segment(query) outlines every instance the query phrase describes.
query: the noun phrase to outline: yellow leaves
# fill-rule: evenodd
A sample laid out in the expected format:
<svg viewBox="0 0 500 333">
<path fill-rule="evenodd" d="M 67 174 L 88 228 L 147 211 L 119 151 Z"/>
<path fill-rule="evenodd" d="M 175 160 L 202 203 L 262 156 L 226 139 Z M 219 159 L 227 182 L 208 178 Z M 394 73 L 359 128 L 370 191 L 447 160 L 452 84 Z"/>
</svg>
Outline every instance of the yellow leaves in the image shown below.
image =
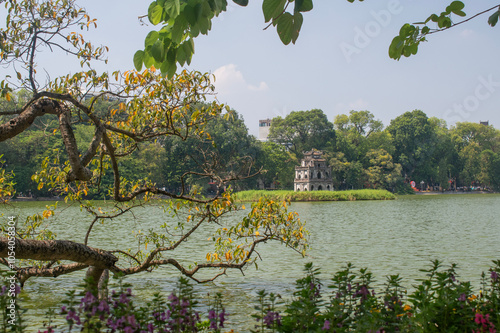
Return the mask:
<svg viewBox="0 0 500 333">
<path fill-rule="evenodd" d="M 207 261 L 211 261 L 212 256 L 211 255 L 210 253 L 207 253 L 206 258 Z"/>
<path fill-rule="evenodd" d="M 95 19 L 91 19 L 93 20 L 89 20 L 86 25 L 87 27 L 88 28 L 92 23 L 94 26 L 94 28 L 97 28 L 97 22 L 96 24 L 97 20 Z"/>
<path fill-rule="evenodd" d="M 44 210 L 42 214 L 43 218 L 47 219 L 48 218 L 50 217 L 55 213 L 51 210 Z"/>
<path fill-rule="evenodd" d="M 233 259 L 232 255 L 230 251 L 229 251 L 225 253 L 225 257 L 227 261 L 229 261 Z"/>
<path fill-rule="evenodd" d="M 259 231 L 255 231 L 255 236 L 259 236 L 260 235 Z"/>
</svg>

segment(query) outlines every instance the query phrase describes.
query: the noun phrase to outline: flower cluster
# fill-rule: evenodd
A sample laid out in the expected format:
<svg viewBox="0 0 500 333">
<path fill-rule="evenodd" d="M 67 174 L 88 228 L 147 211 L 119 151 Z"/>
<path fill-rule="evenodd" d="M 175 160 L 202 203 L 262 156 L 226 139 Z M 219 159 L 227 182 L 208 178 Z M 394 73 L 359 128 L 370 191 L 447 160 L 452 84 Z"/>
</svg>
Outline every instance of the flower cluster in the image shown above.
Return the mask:
<svg viewBox="0 0 500 333">
<path fill-rule="evenodd" d="M 374 292 L 372 274 L 366 269 L 354 270 L 354 266 L 350 264 L 335 274 L 325 290 L 319 278 L 320 271 L 311 264 L 305 265 L 305 277 L 298 279 L 291 301 L 284 305 L 280 302 L 281 296 L 261 290 L 257 294 L 256 313 L 252 314 L 257 323 L 251 332 L 370 332 L 377 333 L 400 332 L 446 332 L 459 331 L 477 333 L 496 333 L 500 327 L 500 260 L 496 260 L 488 275 L 483 272 L 480 293 L 473 292 L 470 282 L 461 282 L 455 264 L 446 269 L 439 261 L 433 261 L 429 269 L 420 270 L 427 274 L 409 295 L 402 285 L 402 278 L 397 275 L 388 276 L 384 291 Z M 206 319 L 202 321 L 193 289 L 186 279 L 181 278 L 175 291 L 165 299 L 158 293 L 154 295 L 152 301 L 141 307 L 136 306 L 131 289 L 120 286 L 119 290 L 111 292 L 111 296 L 99 299 L 94 293 L 87 292 L 79 297 L 71 291 L 60 310 L 66 321 L 68 329 L 46 325 L 43 332 L 68 331 L 141 333 L 158 332 L 220 332 L 226 325 L 227 313 L 222 303 L 221 293 L 209 299 Z M 6 288 L 0 286 L 0 305 L 5 306 L 10 299 Z M 7 312 L 1 313 L 5 324 Z M 23 332 L 20 325 L 14 332 Z M 16 311 L 20 319 L 23 311 Z M 4 325 L 3 330 L 10 329 Z"/>
<path fill-rule="evenodd" d="M 394 332 L 437 332 L 460 331 L 478 333 L 496 333 L 500 325 L 500 261 L 494 261 L 496 267 L 490 270 L 489 280 L 483 273 L 482 291 L 477 296 L 473 293 L 469 282 L 460 282 L 455 265 L 451 265 L 448 269 L 444 269 L 439 261 L 433 261 L 429 269 L 423 270 L 427 276 L 410 296 L 401 284 L 402 278 L 397 275 L 388 276 L 385 286 L 385 291 L 377 294 L 371 286 L 373 282 L 371 273 L 364 268 L 355 273 L 353 264 L 348 264 L 344 269 L 336 273 L 328 286 L 329 293 L 322 295 L 318 269 L 314 269 L 311 264 L 306 264 L 306 276 L 297 281 L 293 300 L 285 306 L 283 317 L 278 311 L 274 310 L 261 315 L 253 315 L 258 320 L 263 320 L 257 332 L 303 332 L 307 331 L 322 332 L 350 332 L 354 331 L 379 333 Z M 266 291 L 260 291 L 258 303 L 265 304 Z M 323 301 L 322 297 L 328 295 L 328 301 Z M 261 311 L 262 306 L 255 308 Z"/>
<path fill-rule="evenodd" d="M 180 278 L 176 290 L 168 296 L 166 300 L 158 293 L 146 306 L 139 307 L 134 304 L 134 299 L 131 289 L 120 286 L 119 291 L 113 290 L 110 297 L 104 299 L 100 299 L 90 291 L 86 292 L 78 301 L 75 292 L 69 292 L 65 305 L 61 309 L 61 314 L 65 316 L 69 331 L 76 329 L 83 331 L 136 333 L 163 332 L 198 332 L 203 325 L 199 313 L 196 309 L 197 302 L 194 296 L 193 289 L 186 279 Z M 223 327 L 228 315 L 222 305 L 221 297 L 219 294 L 215 308 L 210 308 L 208 312 L 208 320 L 211 330 L 219 333 L 219 328 Z M 50 324 L 44 333 L 50 333 L 55 330 Z"/>
</svg>

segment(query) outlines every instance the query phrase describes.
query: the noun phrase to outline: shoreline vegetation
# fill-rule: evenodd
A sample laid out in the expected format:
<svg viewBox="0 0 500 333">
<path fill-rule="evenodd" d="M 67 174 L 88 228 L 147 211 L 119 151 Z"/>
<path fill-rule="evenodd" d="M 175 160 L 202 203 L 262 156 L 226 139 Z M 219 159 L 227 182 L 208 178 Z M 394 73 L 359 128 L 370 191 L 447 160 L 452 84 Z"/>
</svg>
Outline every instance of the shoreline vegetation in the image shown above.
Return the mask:
<svg viewBox="0 0 500 333">
<path fill-rule="evenodd" d="M 396 195 L 386 190 L 363 189 L 361 190 L 333 191 L 314 191 L 298 192 L 283 190 L 270 191 L 266 190 L 253 190 L 236 192 L 236 201 L 247 202 L 257 201 L 262 197 L 266 197 L 276 201 L 280 201 L 287 200 L 293 202 L 329 201 L 345 201 L 368 200 L 392 200 L 396 199 Z"/>
</svg>

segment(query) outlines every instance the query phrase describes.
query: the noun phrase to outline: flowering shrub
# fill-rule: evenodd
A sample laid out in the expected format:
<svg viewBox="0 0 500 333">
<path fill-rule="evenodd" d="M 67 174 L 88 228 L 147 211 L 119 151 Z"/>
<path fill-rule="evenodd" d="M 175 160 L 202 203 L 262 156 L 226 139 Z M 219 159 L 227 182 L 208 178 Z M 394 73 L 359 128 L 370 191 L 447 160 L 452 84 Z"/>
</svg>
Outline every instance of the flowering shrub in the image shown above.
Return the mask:
<svg viewBox="0 0 500 333">
<path fill-rule="evenodd" d="M 208 327 L 213 332 L 219 332 L 225 321 L 226 313 L 221 301 L 221 296 L 217 295 L 208 312 L 208 321 L 203 323 L 200 318 L 200 313 L 196 310 L 197 302 L 194 296 L 193 288 L 185 278 L 180 278 L 175 291 L 168 296 L 166 300 L 158 293 L 154 294 L 152 301 L 141 307 L 137 307 L 134 303 L 134 299 L 131 289 L 121 283 L 118 291 L 113 290 L 109 298 L 100 300 L 92 292 L 88 292 L 77 301 L 74 291 L 68 293 L 68 299 L 64 301 L 65 305 L 61 309 L 60 314 L 66 317 L 67 332 L 75 331 L 94 332 L 121 332 L 125 333 L 168 332 L 176 333 L 185 332 L 197 332 L 204 327 Z M 54 332 L 55 327 L 48 325 L 44 333 Z M 62 331 L 58 327 L 57 332 Z"/>
<path fill-rule="evenodd" d="M 355 270 L 353 264 L 347 264 L 343 269 L 336 273 L 325 289 L 319 278 L 320 271 L 310 263 L 305 265 L 305 276 L 296 281 L 296 288 L 290 301 L 283 305 L 281 296 L 261 290 L 257 293 L 256 312 L 252 315 L 256 323 L 251 332 L 366 332 L 377 333 L 400 332 L 453 332 L 496 333 L 500 327 L 500 259 L 487 273 L 483 273 L 480 293 L 474 293 L 469 282 L 460 281 L 455 264 L 446 268 L 438 261 L 433 261 L 429 268 L 421 270 L 427 276 L 416 284 L 412 293 L 408 295 L 405 287 L 401 285 L 402 278 L 397 275 L 388 276 L 381 293 L 374 292 L 372 274 L 366 269 Z M 186 279 L 180 278 L 174 291 L 166 299 L 158 293 L 145 306 L 136 306 L 131 288 L 120 282 L 118 290 L 112 291 L 109 297 L 99 299 L 90 291 L 78 298 L 75 292 L 70 292 L 61 309 L 49 311 L 43 333 L 62 332 L 121 332 L 125 333 L 170 332 L 223 332 L 227 316 L 220 293 L 209 299 L 206 320 L 202 321 L 197 299 L 192 287 Z M 0 332 L 23 332 L 22 311 L 17 303 L 11 312 L 8 306 L 19 292 L 19 287 L 4 279 L 4 286 L 0 287 L 1 323 Z M 63 316 L 66 322 L 65 327 L 56 327 L 51 323 L 55 316 Z M 16 321 L 9 325 L 10 317 L 15 317 Z"/>
<path fill-rule="evenodd" d="M 421 270 L 427 275 L 409 296 L 401 284 L 402 278 L 397 275 L 388 276 L 383 293 L 377 294 L 372 286 L 372 275 L 366 268 L 355 272 L 352 264 L 347 264 L 345 268 L 335 274 L 328 286 L 329 292 L 322 294 L 322 285 L 318 278 L 319 270 L 306 263 L 306 277 L 298 280 L 292 301 L 286 305 L 282 315 L 273 309 L 273 318 L 280 318 L 272 321 L 273 325 L 259 325 L 259 332 L 368 332 L 377 333 L 400 332 L 451 332 L 494 333 L 500 326 L 500 261 L 494 261 L 495 267 L 490 269 L 489 279 L 483 274 L 482 291 L 477 295 L 473 294 L 470 282 L 459 282 L 455 264 L 444 270 L 442 264 L 435 260 L 429 269 Z M 260 304 L 265 304 L 266 291 L 260 291 L 258 300 Z M 261 315 L 256 317 L 258 321 L 262 319 Z"/>
</svg>

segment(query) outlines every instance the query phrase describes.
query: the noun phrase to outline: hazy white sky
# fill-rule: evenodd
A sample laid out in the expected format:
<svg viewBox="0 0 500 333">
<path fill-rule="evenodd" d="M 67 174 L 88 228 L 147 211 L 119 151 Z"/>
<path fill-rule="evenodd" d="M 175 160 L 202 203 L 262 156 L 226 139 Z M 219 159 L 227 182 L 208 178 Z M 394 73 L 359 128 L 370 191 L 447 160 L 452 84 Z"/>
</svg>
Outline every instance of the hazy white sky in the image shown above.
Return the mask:
<svg viewBox="0 0 500 333">
<path fill-rule="evenodd" d="M 407 111 L 420 109 L 430 117 L 434 116 L 446 120 L 449 126 L 458 121 L 488 121 L 500 129 L 500 71 L 498 67 L 500 27 L 492 28 L 487 24 L 487 14 L 463 25 L 429 37 L 429 42 L 421 45 L 417 56 L 396 61 L 388 57 L 388 46 L 403 24 L 421 21 L 433 13 L 440 13 L 452 0 L 382 0 L 351 4 L 344 0 L 315 0 L 313 11 L 304 14 L 304 24 L 296 45 L 283 46 L 273 28 L 264 31 L 265 24 L 261 10 L 261 1 L 251 1 L 246 9 L 231 3 L 228 12 L 215 19 L 211 33 L 196 40 L 196 51 L 191 64 L 192 69 L 215 74 L 218 100 L 227 104 L 242 114 L 251 134 L 258 135 L 258 120 L 287 114 L 296 110 L 322 109 L 332 122 L 335 115 L 355 110 L 369 110 L 386 125 L 394 118 Z M 150 1 L 124 0 L 88 0 L 79 2 L 90 15 L 98 19 L 98 30 L 91 35 L 95 43 L 108 45 L 110 49 L 108 66 L 99 68 L 111 71 L 133 69 L 132 57 L 135 51 L 143 46 L 144 36 L 155 27 L 139 25 L 138 16 L 146 13 Z M 496 5 L 497 1 L 474 1 L 468 0 L 465 10 L 469 16 Z M 79 69 L 59 58 L 47 57 L 50 62 L 47 66 L 47 71 L 65 73 L 70 68 Z"/>
</svg>

